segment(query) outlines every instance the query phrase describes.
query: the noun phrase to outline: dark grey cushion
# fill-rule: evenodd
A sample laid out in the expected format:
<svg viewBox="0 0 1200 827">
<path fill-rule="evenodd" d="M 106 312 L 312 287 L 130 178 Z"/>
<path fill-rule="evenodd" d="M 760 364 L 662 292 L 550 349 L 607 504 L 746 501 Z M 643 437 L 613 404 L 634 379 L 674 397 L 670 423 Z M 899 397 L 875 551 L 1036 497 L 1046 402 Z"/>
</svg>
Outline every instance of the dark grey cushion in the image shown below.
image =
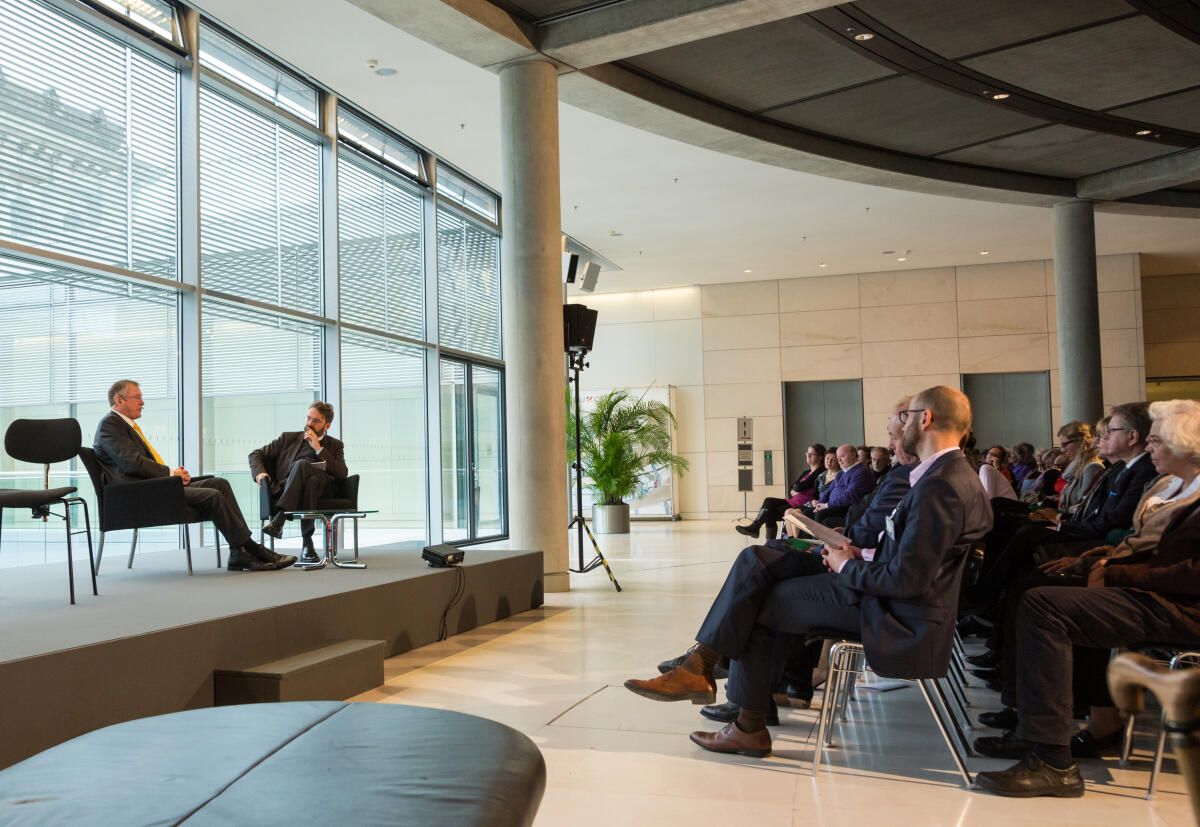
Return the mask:
<svg viewBox="0 0 1200 827">
<path fill-rule="evenodd" d="M 535 745 L 522 733 L 486 719 L 448 711 L 396 705 L 329 702 L 308 702 L 208 708 L 137 720 L 98 730 L 53 748 L 0 772 L 0 824 L 76 825 L 99 824 L 146 825 L 187 824 L 292 825 L 296 824 L 529 825 L 533 821 L 545 787 L 545 764 Z"/>
</svg>

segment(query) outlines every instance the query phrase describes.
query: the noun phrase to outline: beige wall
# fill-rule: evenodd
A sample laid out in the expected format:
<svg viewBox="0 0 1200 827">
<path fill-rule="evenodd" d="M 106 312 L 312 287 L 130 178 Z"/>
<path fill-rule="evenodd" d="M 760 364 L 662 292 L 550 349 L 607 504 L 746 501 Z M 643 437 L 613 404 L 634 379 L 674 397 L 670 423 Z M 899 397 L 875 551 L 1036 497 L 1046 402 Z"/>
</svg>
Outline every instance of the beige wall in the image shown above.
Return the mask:
<svg viewBox="0 0 1200 827">
<path fill-rule="evenodd" d="M 1142 255 L 1141 259 L 1143 304 L 1142 315 L 1145 333 L 1145 363 L 1147 377 L 1185 377 L 1200 376 L 1200 258 Z"/>
<path fill-rule="evenodd" d="M 1052 261 L 1037 261 L 739 283 L 585 297 L 582 301 L 599 312 L 595 347 L 582 380 L 585 389 L 674 385 L 680 388 L 678 450 L 693 463 L 680 483 L 679 508 L 685 518 L 740 516 L 744 497 L 736 491 L 735 420 L 741 415 L 755 418 L 755 491 L 748 497 L 752 510 L 764 496 L 778 496 L 784 484 L 782 382 L 862 378 L 866 442 L 884 443 L 886 418 L 896 397 L 935 384 L 960 385 L 960 374 L 1050 370 L 1054 425 L 1059 423 L 1058 365 Z M 1141 353 L 1140 272 L 1136 254 L 1098 258 L 1104 397 L 1106 406 L 1143 397 L 1145 380 Z M 762 449 L 775 449 L 775 486 L 763 487 Z"/>
</svg>

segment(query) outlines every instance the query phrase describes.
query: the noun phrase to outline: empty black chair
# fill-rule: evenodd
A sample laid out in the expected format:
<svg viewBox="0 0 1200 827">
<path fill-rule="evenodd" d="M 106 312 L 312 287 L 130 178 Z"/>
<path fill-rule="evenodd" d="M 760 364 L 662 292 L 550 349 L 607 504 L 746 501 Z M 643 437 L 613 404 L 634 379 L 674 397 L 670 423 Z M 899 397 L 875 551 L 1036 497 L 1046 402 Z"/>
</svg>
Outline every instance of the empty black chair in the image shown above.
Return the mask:
<svg viewBox="0 0 1200 827">
<path fill-rule="evenodd" d="M 34 517 L 59 516 L 65 520 L 70 603 L 75 603 L 72 545 L 72 535 L 81 532 L 72 530 L 70 510 L 72 505 L 83 506 L 85 528 L 80 531 L 87 534 L 90 569 L 94 595 L 98 594 L 90 533 L 90 522 L 86 501 L 75 495 L 77 487 L 49 488 L 49 466 L 54 463 L 68 461 L 75 457 L 81 446 L 81 430 L 77 420 L 70 418 L 44 420 L 18 419 L 11 423 L 5 434 L 5 448 L 8 454 L 19 461 L 44 465 L 44 488 L 29 490 L 0 488 L 0 518 L 4 508 L 30 508 Z M 64 510 L 61 515 L 51 512 L 51 506 L 61 504 Z"/>
<path fill-rule="evenodd" d="M 134 533 L 127 567 L 131 568 L 136 547 L 138 528 L 187 524 L 201 521 L 195 511 L 185 505 L 182 478 L 171 476 L 113 484 L 108 483 L 109 476 L 91 448 L 81 447 L 79 455 L 92 481 L 97 500 L 100 540 L 95 569 L 98 570 L 102 558 L 106 532 L 133 529 Z M 184 538 L 189 576 L 193 573 L 189 532 L 184 531 Z M 214 526 L 217 566 L 221 567 L 221 539 Z"/>
</svg>

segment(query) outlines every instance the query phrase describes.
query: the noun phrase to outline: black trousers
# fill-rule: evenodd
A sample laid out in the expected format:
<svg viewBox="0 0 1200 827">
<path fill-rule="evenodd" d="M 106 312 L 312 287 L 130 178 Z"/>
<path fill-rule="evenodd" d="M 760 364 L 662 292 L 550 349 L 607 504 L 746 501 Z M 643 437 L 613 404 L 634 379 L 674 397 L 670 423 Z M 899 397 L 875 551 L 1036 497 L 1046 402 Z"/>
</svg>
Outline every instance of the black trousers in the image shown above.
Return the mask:
<svg viewBox="0 0 1200 827">
<path fill-rule="evenodd" d="M 184 487 L 184 501 L 186 506 L 194 511 L 203 521 L 212 521 L 232 549 L 240 549 L 252 536 L 229 484 L 224 478 L 214 476 L 209 478 L 193 481 Z"/>
<path fill-rule="evenodd" d="M 316 467 L 314 463 L 303 460 L 296 460 L 290 467 L 288 477 L 276 491 L 272 490 L 272 498 L 276 512 L 314 509 L 318 507 L 320 500 L 331 496 L 334 480 L 327 472 Z M 311 536 L 315 530 L 314 520 L 301 520 L 301 529 L 304 536 Z"/>
<path fill-rule="evenodd" d="M 1068 544 L 1093 539 L 1077 525 L 1065 524 L 1056 532 L 1046 523 L 1024 520 L 1011 535 L 1011 539 L 1000 550 L 989 540 L 982 569 L 970 596 L 973 607 L 980 608 L 998 605 L 1009 586 L 1018 580 L 1031 574 L 1036 570 L 1035 552 L 1038 547 Z M 1102 542 L 1099 538 L 1095 538 L 1098 546 Z"/>
<path fill-rule="evenodd" d="M 783 518 L 786 512 L 792 506 L 786 499 L 766 497 L 759 508 L 764 514 L 759 518 L 767 530 L 766 539 L 778 538 L 777 525 Z"/>
<path fill-rule="evenodd" d="M 1002 651 L 1001 670 L 1001 702 L 1008 707 L 1017 707 L 1017 655 L 1019 651 L 1016 619 L 1021 600 L 1028 590 L 1041 587 L 1058 587 L 1083 588 L 1087 586 L 1087 578 L 1079 575 L 1035 575 L 1018 581 L 1010 587 L 993 631 L 1000 629 L 1004 636 L 1002 644 L 997 647 Z M 1072 708 L 1113 706 L 1113 702 L 1107 688 L 1106 673 L 1111 654 L 1111 650 L 1075 646 L 1072 655 Z"/>
<path fill-rule="evenodd" d="M 731 672 L 726 692 L 731 700 L 753 711 L 766 711 L 770 701 L 770 691 L 795 643 L 791 635 L 802 634 L 813 627 L 829 627 L 857 634 L 860 627 L 857 592 L 838 585 L 834 577 L 826 572 L 822 559 L 816 555 L 797 551 L 785 551 L 765 546 L 749 546 L 739 554 L 700 629 L 695 639 L 731 658 Z"/>
<path fill-rule="evenodd" d="M 1177 612 L 1162 598 L 1144 592 L 1115 588 L 1038 587 L 1025 592 L 1017 613 L 1017 630 L 1019 653 L 1017 661 L 1017 707 L 1019 711 L 1018 737 L 1037 742 L 1065 746 L 1073 733 L 1072 714 L 1072 688 L 1073 646 L 1107 649 L 1150 641 L 1193 645 L 1200 642 L 1200 629 Z"/>
</svg>

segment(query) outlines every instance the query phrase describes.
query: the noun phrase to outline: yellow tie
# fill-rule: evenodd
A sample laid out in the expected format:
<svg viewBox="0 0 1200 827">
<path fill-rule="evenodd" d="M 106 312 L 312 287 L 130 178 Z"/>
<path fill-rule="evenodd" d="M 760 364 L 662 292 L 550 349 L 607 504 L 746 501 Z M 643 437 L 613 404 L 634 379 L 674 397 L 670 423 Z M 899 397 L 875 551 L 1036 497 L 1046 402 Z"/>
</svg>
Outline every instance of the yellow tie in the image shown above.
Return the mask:
<svg viewBox="0 0 1200 827">
<path fill-rule="evenodd" d="M 156 462 L 162 465 L 166 465 L 166 464 L 156 450 L 149 443 L 139 426 L 135 423 L 133 423 L 133 427 L 151 453 Z"/>
</svg>

